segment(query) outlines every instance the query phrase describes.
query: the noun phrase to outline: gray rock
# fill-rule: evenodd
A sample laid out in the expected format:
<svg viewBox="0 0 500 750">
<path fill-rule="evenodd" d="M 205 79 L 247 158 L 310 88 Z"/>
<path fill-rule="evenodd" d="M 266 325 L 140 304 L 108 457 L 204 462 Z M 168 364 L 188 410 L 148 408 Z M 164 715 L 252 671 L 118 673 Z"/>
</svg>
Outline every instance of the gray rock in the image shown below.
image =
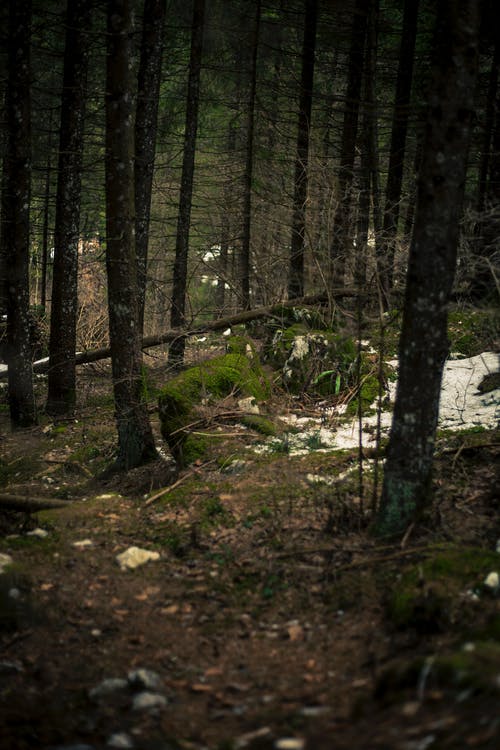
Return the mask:
<svg viewBox="0 0 500 750">
<path fill-rule="evenodd" d="M 114 748 L 133 748 L 134 744 L 132 738 L 125 732 L 118 732 L 110 736 L 107 742 L 107 745 Z"/>
<path fill-rule="evenodd" d="M 108 678 L 103 680 L 100 684 L 93 688 L 89 692 L 89 697 L 92 699 L 97 699 L 125 689 L 128 687 L 128 681 L 122 678 Z"/>
<path fill-rule="evenodd" d="M 166 707 L 167 703 L 167 700 L 165 696 L 161 694 L 148 691 L 144 691 L 139 693 L 134 697 L 132 706 L 134 710 L 149 710 Z"/>
<path fill-rule="evenodd" d="M 5 676 L 23 672 L 23 667 L 19 662 L 9 661 L 0 661 L 0 676 Z"/>
<path fill-rule="evenodd" d="M 131 686 L 137 689 L 154 691 L 161 687 L 163 682 L 159 674 L 151 670 L 144 668 L 139 668 L 128 672 L 128 681 Z"/>
</svg>

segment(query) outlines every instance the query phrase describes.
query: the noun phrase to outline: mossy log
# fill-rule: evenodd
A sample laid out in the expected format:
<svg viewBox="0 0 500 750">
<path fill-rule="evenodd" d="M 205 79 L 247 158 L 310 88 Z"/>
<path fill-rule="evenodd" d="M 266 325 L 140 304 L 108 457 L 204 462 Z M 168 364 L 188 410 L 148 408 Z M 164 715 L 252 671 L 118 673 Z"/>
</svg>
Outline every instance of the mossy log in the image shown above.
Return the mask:
<svg viewBox="0 0 500 750">
<path fill-rule="evenodd" d="M 300 299 L 290 300 L 274 305 L 256 308 L 252 310 L 246 310 L 231 316 L 208 322 L 190 329 L 171 329 L 155 336 L 143 337 L 142 348 L 144 350 L 172 342 L 180 337 L 190 337 L 209 332 L 221 331 L 233 326 L 244 324 L 260 318 L 279 316 L 284 308 L 300 306 L 327 304 L 329 300 L 347 297 L 355 297 L 360 294 L 359 290 L 352 288 L 335 288 L 326 293 L 308 296 Z M 110 347 L 105 347 L 77 353 L 75 359 L 75 365 L 88 364 L 111 357 Z M 40 374 L 49 371 L 49 360 L 47 358 L 38 362 L 33 363 L 33 372 Z M 7 367 L 0 366 L 0 380 L 7 379 L 8 375 Z"/>
<path fill-rule="evenodd" d="M 159 410 L 162 434 L 170 448 L 178 466 L 185 466 L 201 456 L 205 447 L 203 438 L 190 434 L 193 418 L 194 406 L 211 399 L 221 399 L 233 393 L 237 395 L 252 396 L 258 400 L 263 400 L 269 396 L 270 384 L 263 372 L 257 355 L 250 350 L 249 355 L 232 352 L 203 362 L 182 372 L 168 382 L 161 391 L 159 398 Z"/>
<path fill-rule="evenodd" d="M 67 507 L 72 503 L 54 498 L 39 498 L 18 496 L 4 493 L 0 493 L 0 509 L 14 511 L 29 513 L 33 513 L 44 510 L 53 509 L 57 509 Z"/>
</svg>

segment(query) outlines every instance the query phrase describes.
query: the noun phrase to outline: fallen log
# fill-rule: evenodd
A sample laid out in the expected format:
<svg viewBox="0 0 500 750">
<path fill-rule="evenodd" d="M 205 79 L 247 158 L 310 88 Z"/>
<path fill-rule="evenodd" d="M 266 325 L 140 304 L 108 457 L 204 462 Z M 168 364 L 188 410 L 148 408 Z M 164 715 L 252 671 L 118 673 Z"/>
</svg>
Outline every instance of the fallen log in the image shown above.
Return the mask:
<svg viewBox="0 0 500 750">
<path fill-rule="evenodd" d="M 61 500 L 54 498 L 41 498 L 25 497 L 3 493 L 0 493 L 0 510 L 6 510 L 29 513 L 33 513 L 44 510 L 65 508 L 73 504 L 68 501 Z"/>
<path fill-rule="evenodd" d="M 326 293 L 314 295 L 240 312 L 233 315 L 204 323 L 191 329 L 171 329 L 157 335 L 144 337 L 142 343 L 143 350 L 169 343 L 181 337 L 187 338 L 193 336 L 225 329 L 266 317 L 279 317 L 283 308 L 314 306 L 320 304 L 326 304 L 329 300 L 347 297 L 355 297 L 361 294 L 357 288 L 335 288 Z M 105 347 L 77 353 L 75 359 L 76 365 L 88 364 L 111 357 L 110 347 Z M 33 372 L 39 374 L 49 372 L 49 359 L 47 358 L 33 363 Z M 8 378 L 8 367 L 0 364 L 0 380 Z"/>
</svg>

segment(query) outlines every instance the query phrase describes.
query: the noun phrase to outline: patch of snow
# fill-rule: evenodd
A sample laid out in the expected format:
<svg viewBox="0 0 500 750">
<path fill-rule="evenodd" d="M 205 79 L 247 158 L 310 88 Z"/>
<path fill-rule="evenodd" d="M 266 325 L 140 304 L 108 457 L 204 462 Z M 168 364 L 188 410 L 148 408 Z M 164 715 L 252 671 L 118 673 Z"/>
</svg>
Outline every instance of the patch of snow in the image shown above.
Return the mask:
<svg viewBox="0 0 500 750">
<path fill-rule="evenodd" d="M 485 375 L 500 371 L 500 354 L 493 352 L 486 352 L 474 357 L 462 359 L 448 359 L 444 368 L 441 389 L 438 426 L 442 429 L 459 430 L 482 426 L 487 429 L 498 427 L 500 419 L 500 388 L 484 394 L 479 391 L 478 387 Z M 314 440 L 319 450 L 338 449 L 351 449 L 359 446 L 359 423 L 357 418 L 330 429 L 324 426 L 318 427 L 322 420 L 306 417 L 300 417 L 293 413 L 280 416 L 280 420 L 294 428 L 302 428 L 301 432 L 287 434 L 287 452 L 291 455 L 303 455 L 315 449 L 310 445 Z M 374 447 L 376 439 L 377 413 L 363 418 L 361 436 L 363 447 Z M 387 438 L 392 422 L 392 412 L 382 412 L 380 416 L 381 435 Z M 256 452 L 261 453 L 276 451 L 280 441 L 272 438 L 255 448 Z M 334 410 L 329 409 L 324 413 L 330 418 L 341 415 L 347 407 L 343 405 Z M 388 394 L 390 401 L 394 402 L 397 383 L 389 382 Z M 397 369 L 398 360 L 393 358 L 387 363 Z M 415 415 L 408 415 L 410 420 Z"/>
<path fill-rule="evenodd" d="M 500 354 L 492 352 L 486 352 L 474 357 L 457 360 L 448 360 L 445 365 L 441 390 L 439 420 L 439 427 L 446 429 L 466 429 L 477 426 L 482 426 L 489 429 L 498 427 L 500 416 L 500 388 L 485 394 L 478 391 L 478 387 L 485 375 L 500 371 Z"/>
</svg>

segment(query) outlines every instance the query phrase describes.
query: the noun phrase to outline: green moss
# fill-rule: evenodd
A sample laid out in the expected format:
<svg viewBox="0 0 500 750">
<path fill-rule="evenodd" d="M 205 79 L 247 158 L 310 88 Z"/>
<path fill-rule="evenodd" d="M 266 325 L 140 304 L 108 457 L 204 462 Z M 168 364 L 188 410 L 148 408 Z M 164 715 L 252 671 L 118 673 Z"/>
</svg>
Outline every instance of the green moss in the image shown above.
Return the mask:
<svg viewBox="0 0 500 750">
<path fill-rule="evenodd" d="M 398 476 L 392 479 L 386 478 L 386 484 L 385 503 L 381 508 L 374 528 L 376 535 L 381 536 L 393 537 L 404 532 L 408 525 L 415 520 L 417 513 L 417 506 L 415 498 L 419 485 L 414 481 Z"/>
<path fill-rule="evenodd" d="M 499 557 L 496 552 L 474 548 L 462 548 L 450 546 L 447 550 L 433 552 L 429 558 L 404 570 L 399 580 L 392 588 L 387 609 L 390 620 L 398 628 L 412 627 L 423 632 L 439 630 L 452 624 L 460 619 L 457 608 L 460 603 L 460 594 L 479 586 L 487 574 L 499 568 Z"/>
<path fill-rule="evenodd" d="M 274 424 L 268 419 L 259 415 L 247 415 L 240 419 L 241 424 L 265 436 L 272 436 L 276 435 L 277 430 Z"/>
<path fill-rule="evenodd" d="M 33 476 L 41 470 L 41 464 L 37 456 L 26 455 L 10 461 L 0 458 L 0 487 L 4 487 L 14 481 L 19 482 L 31 480 Z"/>
<path fill-rule="evenodd" d="M 237 354 L 253 358 L 257 357 L 257 354 L 255 345 L 250 337 L 241 334 L 239 335 L 231 335 L 226 343 L 226 349 L 228 354 Z"/>
<path fill-rule="evenodd" d="M 35 536 L 23 534 L 9 539 L 9 550 L 26 550 L 42 554 L 52 554 L 59 548 L 60 542 L 60 536 L 52 529 L 48 536 L 42 538 Z M 44 529 L 48 525 L 44 523 Z M 40 512 L 39 517 L 42 515 Z"/>
<path fill-rule="evenodd" d="M 258 400 L 264 400 L 270 393 L 270 384 L 263 372 L 257 356 L 250 357 L 236 353 L 230 353 L 206 361 L 196 366 L 187 369 L 168 382 L 160 392 L 159 407 L 162 435 L 169 445 L 175 458 L 179 465 L 185 466 L 200 456 L 206 447 L 207 442 L 189 434 L 189 425 L 194 420 L 194 407 L 204 401 L 221 399 L 231 394 L 252 396 Z"/>
<path fill-rule="evenodd" d="M 500 322 L 500 312 L 496 309 L 478 309 L 465 306 L 459 309 L 451 310 L 448 316 L 448 335 L 450 342 L 450 351 L 460 353 L 467 357 L 474 356 L 492 347 L 498 334 L 498 330 Z"/>
<path fill-rule="evenodd" d="M 356 369 L 357 346 L 352 338 L 330 331 L 308 329 L 303 323 L 297 323 L 285 329 L 279 330 L 265 350 L 267 359 L 273 367 L 281 370 L 283 386 L 296 395 L 305 392 L 324 396 L 338 393 L 342 389 L 351 385 L 355 379 Z"/>
<path fill-rule="evenodd" d="M 39 619 L 39 614 L 35 608 L 30 594 L 31 584 L 28 577 L 11 567 L 9 570 L 0 575 L 0 633 L 15 631 L 19 629 L 29 627 L 36 623 Z M 14 590 L 16 592 L 16 596 L 11 595 Z"/>
<path fill-rule="evenodd" d="M 500 372 L 495 373 L 490 373 L 486 375 L 478 386 L 478 390 L 482 393 L 488 393 L 500 388 Z"/>
<path fill-rule="evenodd" d="M 488 694 L 497 695 L 500 689 L 498 678 L 500 671 L 500 644 L 489 642 L 475 642 L 466 648 L 462 646 L 456 650 L 430 657 L 419 657 L 398 663 L 383 671 L 379 677 L 375 689 L 375 697 L 388 705 L 401 702 L 405 690 L 409 691 L 414 696 L 424 674 L 427 691 L 433 689 L 457 691 L 462 696 L 467 694 L 474 695 Z"/>
</svg>

